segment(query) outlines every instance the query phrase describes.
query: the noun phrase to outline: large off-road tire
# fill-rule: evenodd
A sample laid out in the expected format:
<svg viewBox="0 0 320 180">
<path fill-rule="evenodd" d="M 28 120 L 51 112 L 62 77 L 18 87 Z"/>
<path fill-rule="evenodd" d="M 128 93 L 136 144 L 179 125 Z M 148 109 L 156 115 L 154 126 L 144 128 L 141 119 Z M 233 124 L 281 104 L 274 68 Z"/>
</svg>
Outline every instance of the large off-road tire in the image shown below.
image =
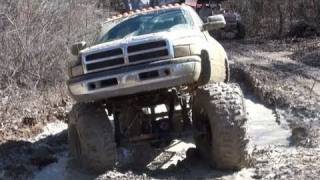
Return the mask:
<svg viewBox="0 0 320 180">
<path fill-rule="evenodd" d="M 193 124 L 195 128 L 199 132 L 195 134 L 195 143 L 201 154 L 214 168 L 232 170 L 237 170 L 247 166 L 248 162 L 247 144 L 248 142 L 246 135 L 245 122 L 246 124 L 246 113 L 242 93 L 239 87 L 233 84 L 216 83 L 218 84 L 209 84 L 196 90 L 196 93 L 194 97 L 193 108 Z"/>
<path fill-rule="evenodd" d="M 113 128 L 109 120 L 104 108 L 101 104 L 97 103 L 91 103 L 85 104 L 83 103 L 74 105 L 69 115 L 68 133 L 70 152 L 72 157 L 77 161 L 83 166 L 88 169 L 92 171 L 100 173 L 105 171 L 105 170 L 113 167 L 117 159 L 117 155 L 116 144 L 114 138 Z"/>
</svg>

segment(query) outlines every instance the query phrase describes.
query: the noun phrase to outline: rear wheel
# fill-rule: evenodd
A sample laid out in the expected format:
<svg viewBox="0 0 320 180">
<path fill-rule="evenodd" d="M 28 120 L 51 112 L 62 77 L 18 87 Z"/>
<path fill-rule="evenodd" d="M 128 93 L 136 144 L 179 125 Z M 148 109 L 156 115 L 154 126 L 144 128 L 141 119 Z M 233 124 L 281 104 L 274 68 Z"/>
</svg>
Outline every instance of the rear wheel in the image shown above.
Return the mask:
<svg viewBox="0 0 320 180">
<path fill-rule="evenodd" d="M 214 167 L 219 169 L 238 170 L 248 165 L 248 160 L 247 145 L 248 141 L 246 135 L 245 122 L 246 124 L 246 114 L 244 106 L 243 97 L 240 88 L 233 84 L 229 85 L 222 83 L 218 84 L 210 84 L 200 88 L 196 91 L 196 95 L 194 96 L 193 109 L 193 124 L 195 129 L 199 132 L 195 136 L 196 145 L 203 157 L 209 160 L 209 163 Z"/>
<path fill-rule="evenodd" d="M 97 172 L 103 172 L 108 169 L 113 167 L 117 159 L 116 142 L 115 144 L 113 129 L 104 108 L 102 104 L 96 103 L 91 103 L 85 104 L 83 103 L 74 105 L 69 115 L 68 133 L 70 152 L 72 157 L 82 165 L 88 169 Z"/>
</svg>

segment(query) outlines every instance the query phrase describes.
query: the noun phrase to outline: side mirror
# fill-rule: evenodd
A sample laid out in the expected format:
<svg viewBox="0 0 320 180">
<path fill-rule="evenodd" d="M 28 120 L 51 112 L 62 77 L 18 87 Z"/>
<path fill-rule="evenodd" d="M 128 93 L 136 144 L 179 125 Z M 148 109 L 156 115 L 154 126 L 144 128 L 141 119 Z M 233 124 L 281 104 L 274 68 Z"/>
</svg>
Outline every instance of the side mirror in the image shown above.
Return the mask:
<svg viewBox="0 0 320 180">
<path fill-rule="evenodd" d="M 70 49 L 72 54 L 75 56 L 78 56 L 80 51 L 86 48 L 86 44 L 87 46 L 86 42 L 82 41 L 80 42 L 78 42 L 72 45 Z"/>
<path fill-rule="evenodd" d="M 204 31 L 208 31 L 217 30 L 225 27 L 226 23 L 224 16 L 221 14 L 219 15 L 209 16 L 208 19 L 207 23 L 203 24 L 202 30 Z"/>
</svg>

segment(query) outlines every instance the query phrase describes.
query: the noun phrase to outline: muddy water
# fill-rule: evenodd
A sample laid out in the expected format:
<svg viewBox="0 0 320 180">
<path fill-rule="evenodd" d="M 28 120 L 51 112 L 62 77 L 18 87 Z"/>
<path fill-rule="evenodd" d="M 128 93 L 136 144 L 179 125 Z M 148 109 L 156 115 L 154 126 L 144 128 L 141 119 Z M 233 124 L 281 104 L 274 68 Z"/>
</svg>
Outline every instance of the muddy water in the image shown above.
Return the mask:
<svg viewBox="0 0 320 180">
<path fill-rule="evenodd" d="M 288 146 L 289 142 L 288 139 L 290 135 L 290 131 L 285 129 L 285 124 L 279 125 L 276 121 L 276 116 L 273 110 L 268 108 L 251 98 L 244 99 L 247 107 L 248 117 L 248 133 L 252 146 L 261 147 L 271 145 Z M 60 153 L 58 162 L 50 165 L 35 173 L 34 180 L 41 180 L 45 179 L 49 180 L 62 179 L 78 179 L 80 180 L 93 179 L 97 177 L 77 170 L 69 166 L 68 152 Z M 191 178 L 213 178 L 217 177 L 223 179 L 250 179 L 254 174 L 254 169 L 243 169 L 242 171 L 234 173 L 227 173 L 213 170 L 206 164 L 200 160 L 189 164 L 190 167 L 188 177 Z M 158 168 L 165 170 L 172 165 L 175 165 L 186 157 L 186 152 L 188 148 L 196 146 L 192 142 L 192 140 L 183 141 L 179 140 L 175 140 L 172 146 L 166 149 L 164 153 L 161 154 L 154 160 L 159 159 L 167 153 L 171 153 L 170 159 L 166 159 L 166 163 L 164 163 Z M 47 126 L 47 130 L 42 134 L 51 134 L 55 132 L 59 132 L 58 127 L 65 129 L 65 125 L 59 124 L 57 126 L 53 125 Z M 119 173 L 114 176 L 122 177 L 126 175 Z M 54 129 L 53 131 L 50 127 Z"/>
<path fill-rule="evenodd" d="M 247 129 L 248 135 L 252 144 L 258 146 L 278 145 L 287 146 L 290 144 L 288 138 L 290 137 L 291 133 L 285 122 L 280 122 L 284 124 L 278 124 L 276 120 L 276 115 L 274 111 L 255 101 L 253 97 L 249 99 L 245 99 L 245 102 L 248 114 L 248 120 Z"/>
</svg>

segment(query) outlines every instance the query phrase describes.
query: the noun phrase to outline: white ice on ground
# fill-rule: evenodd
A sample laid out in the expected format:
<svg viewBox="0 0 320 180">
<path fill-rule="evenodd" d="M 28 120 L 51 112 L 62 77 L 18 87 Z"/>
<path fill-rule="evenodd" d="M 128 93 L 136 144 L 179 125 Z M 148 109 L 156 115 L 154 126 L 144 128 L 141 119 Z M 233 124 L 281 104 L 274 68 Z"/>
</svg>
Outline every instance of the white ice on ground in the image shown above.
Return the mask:
<svg viewBox="0 0 320 180">
<path fill-rule="evenodd" d="M 31 142 L 35 142 L 45 138 L 52 135 L 56 135 L 60 133 L 65 130 L 67 130 L 68 126 L 65 122 L 59 121 L 54 121 L 56 122 L 51 122 L 47 124 L 47 125 L 43 127 L 43 132 L 34 137 L 28 140 Z"/>
<path fill-rule="evenodd" d="M 83 173 L 68 166 L 69 159 L 68 154 L 69 153 L 65 152 L 61 154 L 60 153 L 59 159 L 57 163 L 54 163 L 46 167 L 37 173 L 33 178 L 33 180 L 81 180 L 90 180 L 94 179 L 94 176 L 88 175 L 90 174 Z"/>
<path fill-rule="evenodd" d="M 164 151 L 169 152 L 174 152 L 172 153 L 181 152 L 186 152 L 189 148 L 193 148 L 196 147 L 194 143 L 190 143 L 180 140 L 174 140 L 174 141 L 171 146 L 170 146 Z M 173 164 L 175 165 L 179 162 L 177 161 L 181 161 L 186 157 L 185 154 L 181 155 L 180 153 L 179 155 L 175 155 L 171 158 L 164 164 L 161 167 L 161 169 L 166 169 Z M 161 155 L 162 154 L 158 155 L 161 156 Z"/>
</svg>

